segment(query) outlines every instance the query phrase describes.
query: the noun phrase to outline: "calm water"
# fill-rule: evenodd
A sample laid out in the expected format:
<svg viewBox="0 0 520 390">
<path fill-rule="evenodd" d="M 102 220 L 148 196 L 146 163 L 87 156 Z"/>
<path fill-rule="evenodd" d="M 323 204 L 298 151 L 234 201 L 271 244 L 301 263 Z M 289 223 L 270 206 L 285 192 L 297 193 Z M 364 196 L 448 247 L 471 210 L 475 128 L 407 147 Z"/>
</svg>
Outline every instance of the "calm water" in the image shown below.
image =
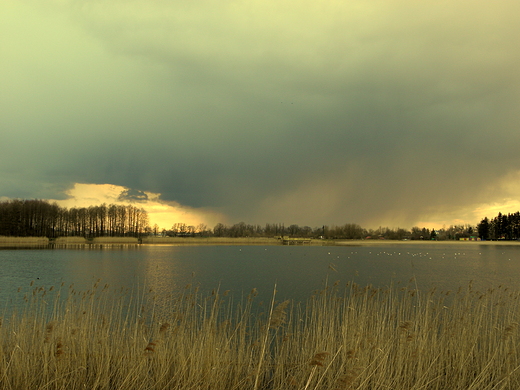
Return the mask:
<svg viewBox="0 0 520 390">
<path fill-rule="evenodd" d="M 374 246 L 375 247 L 261 246 L 136 246 L 82 249 L 0 249 L 0 303 L 3 309 L 18 305 L 21 294 L 16 290 L 31 291 L 30 283 L 45 287 L 74 284 L 76 291 L 87 291 L 98 279 L 114 288 L 129 288 L 135 291 L 149 289 L 164 294 L 175 293 L 189 284 L 198 285 L 203 293 L 219 287 L 221 291 L 229 290 L 239 297 L 256 287 L 264 299 L 269 299 L 276 283 L 279 299 L 305 300 L 316 290 L 322 288 L 327 280 L 332 283 L 338 280 L 343 284 L 352 281 L 364 285 L 385 286 L 398 283 L 407 284 L 414 277 L 418 287 L 425 290 L 435 286 L 442 290 L 454 290 L 472 280 L 475 288 L 484 289 L 502 284 L 516 288 L 520 279 L 520 246 L 488 246 L 475 243 L 462 243 L 449 245 L 435 244 Z"/>
</svg>

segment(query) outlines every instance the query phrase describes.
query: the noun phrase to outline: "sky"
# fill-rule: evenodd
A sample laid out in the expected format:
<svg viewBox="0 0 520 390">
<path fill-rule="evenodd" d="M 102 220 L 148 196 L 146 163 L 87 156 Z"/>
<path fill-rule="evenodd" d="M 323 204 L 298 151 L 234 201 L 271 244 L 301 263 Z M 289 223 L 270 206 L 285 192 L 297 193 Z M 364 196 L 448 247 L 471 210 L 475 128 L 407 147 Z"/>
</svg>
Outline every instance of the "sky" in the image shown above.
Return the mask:
<svg viewBox="0 0 520 390">
<path fill-rule="evenodd" d="M 64 205 L 106 202 L 132 192 L 151 195 L 139 203 L 158 213 L 150 219 L 167 228 L 177 222 L 207 223 L 279 223 L 315 226 L 357 223 L 364 227 L 436 227 L 453 224 L 477 224 L 483 217 L 520 210 L 520 172 L 520 52 L 518 48 L 520 3 L 515 0 L 480 1 L 445 0 L 297 0 L 124 0 L 3 0 L 0 4 L 0 198 L 49 199 Z"/>
</svg>

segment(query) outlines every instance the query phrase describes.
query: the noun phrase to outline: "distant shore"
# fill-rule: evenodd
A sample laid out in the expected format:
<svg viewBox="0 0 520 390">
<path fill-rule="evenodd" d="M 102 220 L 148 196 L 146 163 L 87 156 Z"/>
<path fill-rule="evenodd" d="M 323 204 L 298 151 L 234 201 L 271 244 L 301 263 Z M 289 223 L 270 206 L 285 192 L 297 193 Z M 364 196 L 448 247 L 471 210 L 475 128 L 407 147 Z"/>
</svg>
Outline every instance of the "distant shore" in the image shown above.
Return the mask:
<svg viewBox="0 0 520 390">
<path fill-rule="evenodd" d="M 57 246 L 85 246 L 92 245 L 96 246 L 113 245 L 207 245 L 281 245 L 281 240 L 274 238 L 265 238 L 261 237 L 249 238 L 213 237 L 202 238 L 198 237 L 144 237 L 139 239 L 135 237 L 98 237 L 91 240 L 80 237 L 60 237 L 54 240 L 50 240 L 46 237 L 8 237 L 0 236 L 0 247 L 33 247 L 48 246 L 52 245 Z M 316 240 L 310 245 L 323 245 L 323 240 Z"/>
<path fill-rule="evenodd" d="M 394 245 L 416 245 L 420 244 L 422 245 L 426 244 L 439 245 L 515 245 L 520 245 L 520 241 L 504 241 L 506 240 L 495 241 L 487 240 L 489 241 L 451 240 L 383 240 L 369 239 L 367 240 L 335 240 L 333 245 L 340 246 L 371 246 Z"/>
<path fill-rule="evenodd" d="M 92 245 L 96 246 L 143 245 L 282 245 L 282 241 L 277 238 L 253 237 L 238 238 L 226 237 L 145 237 L 140 239 L 133 237 L 100 237 L 89 240 L 82 237 L 60 237 L 55 240 L 50 240 L 46 237 L 8 237 L 0 236 L 0 247 L 34 247 L 57 246 L 88 246 Z M 315 246 L 371 246 L 394 245 L 416 245 L 420 244 L 445 245 L 461 244 L 466 245 L 520 245 L 520 241 L 469 241 L 451 240 L 439 241 L 417 240 L 378 240 L 374 239 L 364 240 L 337 240 L 313 239 L 302 243 L 297 240 L 290 242 L 294 245 Z"/>
</svg>

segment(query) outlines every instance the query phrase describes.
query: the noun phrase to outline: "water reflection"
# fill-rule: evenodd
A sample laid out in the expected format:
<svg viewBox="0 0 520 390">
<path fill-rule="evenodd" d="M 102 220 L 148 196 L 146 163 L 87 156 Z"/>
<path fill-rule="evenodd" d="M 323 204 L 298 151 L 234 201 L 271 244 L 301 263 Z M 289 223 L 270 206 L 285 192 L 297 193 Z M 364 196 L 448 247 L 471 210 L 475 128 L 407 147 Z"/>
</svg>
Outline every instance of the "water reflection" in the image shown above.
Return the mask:
<svg viewBox="0 0 520 390">
<path fill-rule="evenodd" d="M 466 286 L 472 279 L 474 288 L 483 290 L 501 285 L 516 288 L 516 281 L 520 275 L 520 246 L 497 246 L 479 245 L 475 243 L 455 245 L 426 244 L 422 245 L 394 245 L 371 247 L 226 246 L 125 246 L 87 247 L 63 249 L 0 250 L 0 302 L 5 308 L 19 304 L 21 300 L 18 288 L 29 292 L 31 282 L 44 287 L 73 284 L 76 291 L 87 291 L 99 280 L 115 291 L 121 288 L 140 294 L 151 290 L 163 302 L 185 290 L 186 284 L 198 289 L 200 294 L 211 294 L 212 289 L 230 290 L 237 300 L 255 288 L 260 292 L 259 300 L 268 300 L 276 284 L 278 299 L 306 300 L 313 292 L 337 281 L 342 285 L 352 281 L 362 285 L 370 284 L 377 287 L 410 283 L 420 289 L 456 290 L 459 286 Z"/>
</svg>

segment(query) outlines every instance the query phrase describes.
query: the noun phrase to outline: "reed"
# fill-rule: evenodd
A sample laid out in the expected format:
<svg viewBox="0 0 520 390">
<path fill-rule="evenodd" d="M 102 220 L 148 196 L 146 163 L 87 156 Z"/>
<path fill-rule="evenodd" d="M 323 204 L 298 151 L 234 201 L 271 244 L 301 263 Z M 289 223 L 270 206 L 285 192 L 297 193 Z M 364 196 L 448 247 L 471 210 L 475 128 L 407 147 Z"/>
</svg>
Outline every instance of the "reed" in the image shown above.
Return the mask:
<svg viewBox="0 0 520 390">
<path fill-rule="evenodd" d="M 501 286 L 484 291 L 477 291 L 470 285 L 453 292 L 434 291 L 421 292 L 410 286 L 381 288 L 335 283 L 315 292 L 305 303 L 277 302 L 275 292 L 267 305 L 261 305 L 257 300 L 255 291 L 240 300 L 217 289 L 206 295 L 191 286 L 169 297 L 160 297 L 152 291 L 140 292 L 115 290 L 97 281 L 89 291 L 79 292 L 65 286 L 47 288 L 32 286 L 19 292 L 25 296 L 26 305 L 4 315 L 0 322 L 0 389 L 224 389 L 298 389 L 302 390 L 321 389 L 341 390 L 350 389 L 520 389 L 520 373 L 518 300 L 520 293 Z"/>
<path fill-rule="evenodd" d="M 4 236 L 0 236 L 0 246 L 29 246 L 46 245 L 49 243 L 49 239 L 46 237 L 20 237 Z"/>
<path fill-rule="evenodd" d="M 83 237 L 72 236 L 70 237 L 59 237 L 55 239 L 54 243 L 57 245 L 70 245 L 75 244 L 73 245 L 80 244 L 85 244 L 89 241 Z"/>
<path fill-rule="evenodd" d="M 95 237 L 92 242 L 92 243 L 97 244 L 138 244 L 138 239 L 135 237 Z"/>
</svg>

